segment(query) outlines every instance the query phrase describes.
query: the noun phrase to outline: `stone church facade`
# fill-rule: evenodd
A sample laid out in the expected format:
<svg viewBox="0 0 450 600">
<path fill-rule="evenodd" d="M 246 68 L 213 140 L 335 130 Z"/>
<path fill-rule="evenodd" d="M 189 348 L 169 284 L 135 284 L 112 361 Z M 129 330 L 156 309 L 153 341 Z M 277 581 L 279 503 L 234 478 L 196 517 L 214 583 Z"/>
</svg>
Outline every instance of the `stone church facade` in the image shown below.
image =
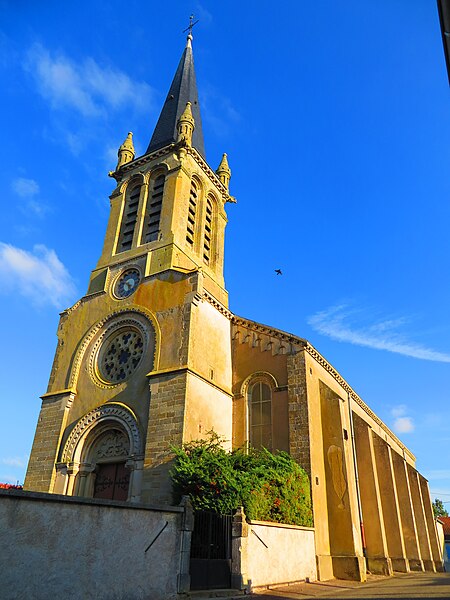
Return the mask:
<svg viewBox="0 0 450 600">
<path fill-rule="evenodd" d="M 252 445 L 287 451 L 309 472 L 313 502 L 317 567 L 320 580 L 335 577 L 364 580 L 367 568 L 374 574 L 443 569 L 427 482 L 415 469 L 415 457 L 306 339 L 239 317 L 229 310 L 223 274 L 226 203 L 235 201 L 229 191 L 230 172 L 226 154 L 215 171 L 206 162 L 190 35 L 146 153 L 136 159 L 131 133 L 119 149 L 117 169 L 110 174 L 116 181 L 102 254 L 90 278 L 87 294 L 62 314 L 58 330 L 58 343 L 47 392 L 42 397 L 42 404 L 25 483 L 26 490 L 154 504 L 171 502 L 169 470 L 172 446 L 203 437 L 210 429 L 227 439 L 230 447 Z"/>
</svg>

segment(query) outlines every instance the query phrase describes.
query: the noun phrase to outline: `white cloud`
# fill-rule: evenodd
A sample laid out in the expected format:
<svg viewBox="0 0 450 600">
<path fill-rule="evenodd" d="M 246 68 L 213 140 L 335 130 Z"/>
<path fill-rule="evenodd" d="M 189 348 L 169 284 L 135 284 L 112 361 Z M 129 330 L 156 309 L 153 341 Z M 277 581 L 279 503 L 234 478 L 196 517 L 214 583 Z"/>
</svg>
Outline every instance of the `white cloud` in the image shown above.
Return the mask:
<svg viewBox="0 0 450 600">
<path fill-rule="evenodd" d="M 415 430 L 415 426 L 412 417 L 407 416 L 407 406 L 403 404 L 395 406 L 391 409 L 391 414 L 394 418 L 393 428 L 395 432 L 400 433 L 410 433 Z"/>
<path fill-rule="evenodd" d="M 27 56 L 26 68 L 35 78 L 39 91 L 44 98 L 49 100 L 53 108 L 73 108 L 86 117 L 93 117 L 105 114 L 108 109 L 118 110 L 124 107 L 140 109 L 144 108 L 148 110 L 152 102 L 153 93 L 151 87 L 143 82 L 135 82 L 127 75 L 119 70 L 107 66 L 102 68 L 94 59 L 89 57 L 79 64 L 63 54 L 52 55 L 46 48 L 39 44 L 35 44 L 30 49 Z"/>
<path fill-rule="evenodd" d="M 314 330 L 332 339 L 357 345 L 391 352 L 419 359 L 440 362 L 450 363 L 450 354 L 437 351 L 408 340 L 398 332 L 398 328 L 406 323 L 406 318 L 381 320 L 377 322 L 368 324 L 354 322 L 359 318 L 368 321 L 364 311 L 351 309 L 346 305 L 337 305 L 315 314 L 308 318 L 307 322 Z"/>
<path fill-rule="evenodd" d="M 38 194 L 40 190 L 39 185 L 35 180 L 21 177 L 19 177 L 12 181 L 11 186 L 13 190 L 17 195 L 21 197 L 28 198 L 32 197 Z"/>
<path fill-rule="evenodd" d="M 2 292 L 9 292 L 16 291 L 28 298 L 36 305 L 52 304 L 58 308 L 62 308 L 71 301 L 76 293 L 75 285 L 70 275 L 53 250 L 47 248 L 43 245 L 35 245 L 32 252 L 7 244 L 0 242 L 0 272 L 3 281 Z"/>
<path fill-rule="evenodd" d="M 393 426 L 394 431 L 398 433 L 410 433 L 415 430 L 415 426 L 411 417 L 399 417 L 395 419 Z"/>
</svg>

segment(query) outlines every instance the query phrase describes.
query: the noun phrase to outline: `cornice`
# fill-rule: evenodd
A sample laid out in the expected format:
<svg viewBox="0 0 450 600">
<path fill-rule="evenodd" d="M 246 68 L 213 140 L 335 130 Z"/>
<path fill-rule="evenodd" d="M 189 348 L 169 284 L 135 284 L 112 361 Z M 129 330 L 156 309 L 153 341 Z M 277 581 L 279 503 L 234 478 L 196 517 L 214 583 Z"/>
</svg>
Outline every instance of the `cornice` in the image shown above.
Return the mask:
<svg viewBox="0 0 450 600">
<path fill-rule="evenodd" d="M 229 397 L 233 399 L 233 395 L 230 390 L 207 378 L 196 370 L 186 365 L 182 366 L 164 369 L 155 370 L 150 372 L 146 375 L 149 380 L 158 377 L 180 373 L 188 373 L 198 378 L 204 382 L 225 394 Z"/>
<path fill-rule="evenodd" d="M 175 149 L 177 145 L 173 143 L 169 145 L 148 154 L 146 154 L 122 166 L 116 173 L 121 180 L 125 174 L 131 171 L 137 167 L 142 166 L 153 160 L 161 157 L 167 154 Z"/>
<path fill-rule="evenodd" d="M 202 300 L 206 301 L 219 311 L 222 314 L 231 321 L 234 317 L 233 313 L 228 309 L 213 296 L 209 293 L 203 290 L 202 296 Z"/>
<path fill-rule="evenodd" d="M 73 306 L 66 309 L 60 313 L 59 313 L 61 317 L 64 316 L 71 314 L 73 312 L 78 309 L 80 305 L 84 303 L 86 301 L 91 299 L 92 298 L 106 294 L 105 290 L 100 290 L 100 291 L 92 293 L 93 294 L 87 294 L 78 300 Z"/>
<path fill-rule="evenodd" d="M 220 180 L 215 172 L 211 168 L 205 160 L 194 147 L 187 145 L 185 141 L 176 143 L 172 143 L 160 149 L 148 154 L 143 155 L 137 159 L 122 166 L 119 170 L 115 172 L 113 176 L 117 181 L 121 181 L 125 175 L 136 168 L 146 164 L 171 152 L 175 152 L 182 147 L 194 159 L 217 189 L 221 192 L 223 203 L 227 202 L 236 203 L 236 199 L 230 195 L 225 185 Z"/>
<path fill-rule="evenodd" d="M 306 342 L 305 351 L 313 358 L 330 374 L 349 395 L 364 411 L 367 414 L 387 433 L 392 440 L 396 442 L 399 446 L 411 459 L 415 460 L 415 456 L 411 452 L 389 428 L 368 406 L 361 398 L 351 387 L 333 366 L 308 342 Z"/>
<path fill-rule="evenodd" d="M 220 180 L 217 175 L 210 167 L 206 161 L 199 153 L 195 148 L 191 146 L 187 146 L 186 149 L 187 153 L 192 156 L 203 170 L 208 176 L 211 181 L 221 192 L 224 203 L 229 202 L 236 203 L 236 199 L 231 196 L 225 186 Z"/>
<path fill-rule="evenodd" d="M 233 315 L 231 320 L 234 325 L 244 327 L 256 332 L 265 334 L 267 335 L 289 343 L 295 346 L 304 347 L 308 344 L 307 340 L 275 328 L 272 328 L 263 324 Z"/>
</svg>

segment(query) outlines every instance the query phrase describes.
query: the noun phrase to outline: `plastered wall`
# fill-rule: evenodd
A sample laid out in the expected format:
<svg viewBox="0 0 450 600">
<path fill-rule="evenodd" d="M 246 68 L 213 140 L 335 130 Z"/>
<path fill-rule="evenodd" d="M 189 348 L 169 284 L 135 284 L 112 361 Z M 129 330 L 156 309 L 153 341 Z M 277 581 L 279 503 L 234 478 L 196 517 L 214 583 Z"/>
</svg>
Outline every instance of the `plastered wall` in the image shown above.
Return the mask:
<svg viewBox="0 0 450 600">
<path fill-rule="evenodd" d="M 297 581 L 308 579 L 312 581 L 317 580 L 314 538 L 314 529 L 264 522 L 250 522 L 246 542 L 247 564 L 246 572 L 250 589 L 257 587 Z"/>
<path fill-rule="evenodd" d="M 177 579 L 181 559 L 180 532 L 183 514 L 181 507 L 155 509 L 117 506 L 112 503 L 25 492 L 8 492 L 0 490 L 0 595 L 3 600 L 47 600 L 52 597 L 67 600 L 171 600 L 177 598 Z"/>
</svg>

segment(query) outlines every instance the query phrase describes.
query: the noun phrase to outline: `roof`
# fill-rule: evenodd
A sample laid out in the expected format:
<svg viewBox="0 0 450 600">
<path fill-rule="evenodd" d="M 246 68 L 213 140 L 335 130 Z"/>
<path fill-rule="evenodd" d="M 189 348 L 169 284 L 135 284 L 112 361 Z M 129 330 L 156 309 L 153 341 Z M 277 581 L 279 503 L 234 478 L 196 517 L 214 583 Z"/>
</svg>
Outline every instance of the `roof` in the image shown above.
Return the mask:
<svg viewBox="0 0 450 600">
<path fill-rule="evenodd" d="M 446 537 L 450 537 L 450 517 L 445 517 L 441 516 L 437 518 L 443 525 L 444 536 Z"/>
<path fill-rule="evenodd" d="M 191 40 L 193 36 L 189 35 L 186 46 L 181 58 L 164 104 L 148 148 L 146 154 L 159 149 L 177 140 L 177 122 L 186 107 L 186 102 L 191 102 L 192 113 L 195 123 L 192 141 L 192 146 L 205 158 L 204 142 L 198 97 Z"/>
<path fill-rule="evenodd" d="M 438 0 L 438 6 L 439 16 L 445 56 L 449 81 L 450 83 L 450 0 Z"/>
</svg>

